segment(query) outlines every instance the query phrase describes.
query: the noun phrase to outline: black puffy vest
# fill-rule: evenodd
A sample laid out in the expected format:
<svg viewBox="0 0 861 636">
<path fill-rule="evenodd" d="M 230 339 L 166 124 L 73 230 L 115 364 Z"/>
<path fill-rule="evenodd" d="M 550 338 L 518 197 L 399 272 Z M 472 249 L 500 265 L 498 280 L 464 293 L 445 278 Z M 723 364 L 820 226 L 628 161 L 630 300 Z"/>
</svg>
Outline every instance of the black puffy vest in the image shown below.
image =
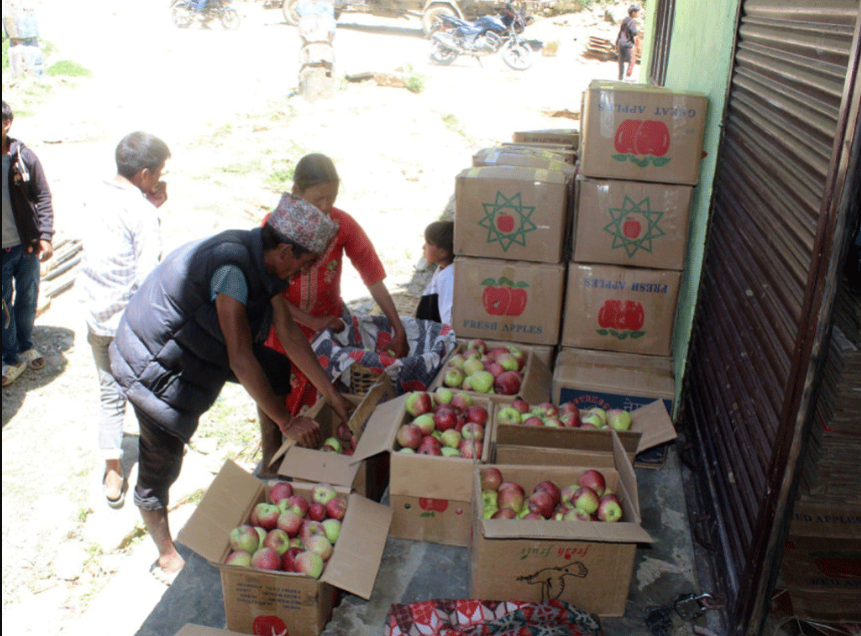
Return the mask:
<svg viewBox="0 0 861 636">
<path fill-rule="evenodd" d="M 120 322 L 110 353 L 112 372 L 131 402 L 146 413 L 171 434 L 187 442 L 195 432 L 199 418 L 214 402 L 231 373 L 227 353 L 214 302 L 210 301 L 210 282 L 216 270 L 226 264 L 236 265 L 243 271 L 248 285 L 247 315 L 254 343 L 262 343 L 268 335 L 271 322 L 271 298 L 286 288 L 287 283 L 265 272 L 260 228 L 258 228 L 249 231 L 229 230 L 209 238 L 182 246 L 168 256 L 147 278 L 131 300 Z"/>
</svg>

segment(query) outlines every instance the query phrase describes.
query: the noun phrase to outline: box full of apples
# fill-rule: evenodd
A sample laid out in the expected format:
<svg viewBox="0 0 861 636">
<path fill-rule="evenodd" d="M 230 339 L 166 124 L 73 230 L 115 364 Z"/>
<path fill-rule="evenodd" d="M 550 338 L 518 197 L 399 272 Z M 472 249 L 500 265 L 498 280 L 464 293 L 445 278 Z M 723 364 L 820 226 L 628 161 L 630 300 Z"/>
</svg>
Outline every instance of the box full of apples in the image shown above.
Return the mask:
<svg viewBox="0 0 861 636">
<path fill-rule="evenodd" d="M 462 546 L 467 546 L 471 527 L 472 468 L 489 451 L 484 439 L 490 434 L 486 427 L 492 405 L 489 398 L 441 387 L 432 392 L 413 391 L 378 406 L 368 424 L 368 430 L 380 431 L 388 427 L 388 446 L 390 463 L 389 500 L 394 512 L 390 537 Z"/>
<path fill-rule="evenodd" d="M 630 412 L 622 409 L 605 409 L 595 406 L 582 410 L 572 401 L 561 405 L 545 402 L 533 405 L 518 397 L 511 404 L 495 404 L 492 416 L 493 428 L 491 460 L 497 462 L 517 461 L 551 465 L 570 462 L 572 451 L 580 454 L 576 461 L 606 465 L 607 460 L 612 460 L 612 440 L 609 432 L 614 430 L 632 463 L 637 453 L 676 436 L 671 420 L 660 400 Z"/>
<path fill-rule="evenodd" d="M 228 629 L 252 634 L 256 622 L 281 620 L 293 636 L 318 636 L 330 618 L 338 588 L 368 599 L 372 591 L 384 549 L 392 515 L 391 509 L 354 493 L 349 488 L 320 483 L 261 482 L 232 462 L 226 462 L 177 539 L 208 560 L 220 570 Z"/>
<path fill-rule="evenodd" d="M 605 616 L 620 616 L 624 614 L 638 544 L 653 542 L 642 526 L 635 474 L 616 433 L 612 431 L 614 466 L 597 469 L 588 465 L 551 466 L 497 463 L 475 466 L 473 481 L 473 533 L 470 553 L 471 567 L 471 597 L 493 600 L 545 601 L 550 598 L 571 603 L 589 612 Z"/>
<path fill-rule="evenodd" d="M 552 386 L 552 373 L 537 355 L 514 344 L 500 344 L 491 349 L 482 339 L 473 339 L 455 348 L 429 387 L 431 391 L 441 387 L 492 397 L 495 402 L 509 402 L 519 396 L 528 401 L 538 403 L 549 399 Z"/>
<path fill-rule="evenodd" d="M 369 422 L 372 414 L 378 405 L 395 397 L 396 391 L 388 377 L 383 375 L 378 383 L 364 396 L 345 396 L 356 406 L 348 422 L 343 422 L 331 406 L 323 400 L 319 400 L 304 415 L 316 421 L 320 428 L 321 447 L 316 449 L 300 447 L 286 441 L 272 459 L 278 463 L 278 474 L 291 480 L 311 483 L 325 482 L 338 486 L 351 487 L 354 491 L 375 501 L 380 501 L 388 483 L 389 473 L 388 459 L 385 439 L 388 429 L 374 432 Z"/>
</svg>

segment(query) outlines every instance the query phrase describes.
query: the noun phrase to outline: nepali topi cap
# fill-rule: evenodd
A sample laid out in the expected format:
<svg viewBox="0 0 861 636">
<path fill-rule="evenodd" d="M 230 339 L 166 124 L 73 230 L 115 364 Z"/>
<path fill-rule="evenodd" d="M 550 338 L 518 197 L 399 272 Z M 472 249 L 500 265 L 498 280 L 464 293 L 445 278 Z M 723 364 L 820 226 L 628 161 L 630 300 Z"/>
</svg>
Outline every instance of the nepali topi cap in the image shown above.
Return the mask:
<svg viewBox="0 0 861 636">
<path fill-rule="evenodd" d="M 319 256 L 323 253 L 339 229 L 338 224 L 311 204 L 293 194 L 285 193 L 281 198 L 276 208 L 269 216 L 266 222 L 281 235 Z"/>
</svg>

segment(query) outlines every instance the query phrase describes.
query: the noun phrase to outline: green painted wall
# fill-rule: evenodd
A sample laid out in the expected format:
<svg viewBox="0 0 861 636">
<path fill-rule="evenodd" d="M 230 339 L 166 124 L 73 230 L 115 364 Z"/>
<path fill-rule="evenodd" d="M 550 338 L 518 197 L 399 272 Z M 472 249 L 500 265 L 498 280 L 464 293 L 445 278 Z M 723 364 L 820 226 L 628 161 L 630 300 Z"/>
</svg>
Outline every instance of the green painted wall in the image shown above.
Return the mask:
<svg viewBox="0 0 861 636">
<path fill-rule="evenodd" d="M 707 155 L 702 161 L 699 184 L 695 188 L 692 203 L 687 264 L 680 291 L 674 336 L 673 349 L 677 382 L 677 398 L 680 393 L 702 265 L 715 165 L 732 62 L 736 26 L 740 0 L 676 0 L 676 5 L 665 86 L 674 90 L 703 93 L 709 97 L 709 112 L 703 147 Z M 648 82 L 654 24 L 654 1 L 644 5 L 646 16 L 645 30 L 646 44 L 640 69 L 642 82 Z"/>
</svg>

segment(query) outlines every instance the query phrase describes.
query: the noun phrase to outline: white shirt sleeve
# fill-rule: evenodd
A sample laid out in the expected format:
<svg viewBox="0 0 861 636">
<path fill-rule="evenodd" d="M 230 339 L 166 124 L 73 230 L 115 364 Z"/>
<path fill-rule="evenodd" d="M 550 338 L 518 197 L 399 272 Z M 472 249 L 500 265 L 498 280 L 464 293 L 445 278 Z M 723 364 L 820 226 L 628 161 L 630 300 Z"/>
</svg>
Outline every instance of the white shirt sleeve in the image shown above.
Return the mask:
<svg viewBox="0 0 861 636">
<path fill-rule="evenodd" d="M 447 267 L 438 272 L 438 279 L 437 283 L 438 295 L 438 304 L 441 321 L 444 324 L 451 325 L 452 315 L 453 293 L 453 265 L 449 264 Z"/>
</svg>

